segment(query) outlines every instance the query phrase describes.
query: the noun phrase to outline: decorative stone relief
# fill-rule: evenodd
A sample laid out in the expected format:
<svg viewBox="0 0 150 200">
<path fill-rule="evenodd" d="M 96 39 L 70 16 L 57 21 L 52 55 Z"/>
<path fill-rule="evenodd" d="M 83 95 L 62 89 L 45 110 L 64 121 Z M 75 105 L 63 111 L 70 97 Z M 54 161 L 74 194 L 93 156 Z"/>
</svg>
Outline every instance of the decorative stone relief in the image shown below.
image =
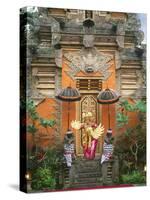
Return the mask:
<svg viewBox="0 0 150 200">
<path fill-rule="evenodd" d="M 137 14 L 132 13 L 128 13 L 128 19 L 126 23 L 126 30 L 129 31 L 138 31 L 141 27 L 141 23 L 139 19 L 137 18 Z"/>
<path fill-rule="evenodd" d="M 52 46 L 56 45 L 55 44 L 59 43 L 59 42 L 61 38 L 60 29 L 60 25 L 59 23 L 54 17 L 48 16 L 45 14 L 43 15 L 41 15 L 40 18 L 40 22 L 41 26 L 43 23 L 45 26 L 49 26 L 51 27 L 52 37 Z"/>
<path fill-rule="evenodd" d="M 67 20 L 69 20 L 71 22 L 81 23 L 84 19 L 85 17 L 85 11 L 83 10 L 69 9 L 70 10 L 66 12 L 66 16 Z"/>
<path fill-rule="evenodd" d="M 132 31 L 136 32 L 134 33 L 137 40 L 137 45 L 141 45 L 141 41 L 142 42 L 144 38 L 144 34 L 143 31 L 140 30 L 141 26 L 141 22 L 139 18 L 138 20 L 137 14 L 129 13 L 128 16 L 128 18 L 125 29 L 128 31 Z"/>
<path fill-rule="evenodd" d="M 113 55 L 101 53 L 97 49 L 93 47 L 94 48 L 82 48 L 80 51 L 76 52 L 69 52 L 64 54 L 66 64 L 70 67 L 70 70 L 66 73 L 73 79 L 75 79 L 75 75 L 80 71 L 87 72 L 100 72 L 103 76 L 103 77 L 105 81 L 111 74 L 108 70 L 112 63 L 111 62 L 113 58 Z M 87 70 L 90 69 L 89 71 Z"/>
<path fill-rule="evenodd" d="M 125 25 L 124 21 L 119 21 L 117 25 L 117 29 L 116 34 L 117 34 L 116 41 L 117 43 L 120 48 L 124 48 L 124 41 L 125 29 Z"/>
<path fill-rule="evenodd" d="M 121 63 L 120 52 L 118 51 L 115 52 L 115 57 L 116 69 L 120 69 L 121 67 Z"/>
<path fill-rule="evenodd" d="M 144 40 L 144 32 L 140 30 L 136 32 L 135 33 L 137 46 L 140 46 L 142 41 Z"/>
<path fill-rule="evenodd" d="M 57 49 L 56 51 L 55 49 L 55 61 L 56 65 L 60 68 L 62 68 L 62 50 L 61 49 Z"/>
<path fill-rule="evenodd" d="M 84 35 L 83 38 L 83 45 L 86 47 L 93 47 L 94 45 L 94 38 L 95 40 L 94 35 Z"/>
</svg>

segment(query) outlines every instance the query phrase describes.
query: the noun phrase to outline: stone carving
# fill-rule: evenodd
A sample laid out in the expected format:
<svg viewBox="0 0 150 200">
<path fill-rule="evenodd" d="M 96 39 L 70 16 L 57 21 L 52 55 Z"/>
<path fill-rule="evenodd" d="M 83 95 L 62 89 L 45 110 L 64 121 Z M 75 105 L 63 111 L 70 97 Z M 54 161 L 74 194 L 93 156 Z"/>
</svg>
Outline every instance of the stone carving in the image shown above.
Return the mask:
<svg viewBox="0 0 150 200">
<path fill-rule="evenodd" d="M 44 13 L 44 14 L 42 13 L 40 17 L 40 24 L 42 25 L 44 24 L 45 26 L 49 26 L 51 27 L 52 37 L 52 46 L 53 46 L 58 43 L 59 43 L 60 39 L 61 39 L 60 28 L 60 24 L 54 17 L 48 16 Z"/>
<path fill-rule="evenodd" d="M 132 13 L 128 13 L 128 19 L 126 23 L 126 30 L 129 31 L 138 31 L 141 27 L 141 23 L 139 19 L 137 18 L 137 14 Z"/>
<path fill-rule="evenodd" d="M 79 51 L 77 52 L 69 52 L 64 54 L 66 64 L 70 67 L 70 70 L 66 73 L 73 79 L 75 79 L 75 76 L 79 71 L 88 72 L 87 70 L 90 69 L 89 73 L 90 72 L 100 72 L 103 76 L 104 80 L 105 80 L 109 77 L 111 73 L 108 70 L 112 63 L 111 62 L 113 58 L 113 55 L 107 54 L 102 53 L 98 51 L 95 47 L 91 48 L 83 48 Z"/>
<path fill-rule="evenodd" d="M 144 40 L 144 32 L 140 30 L 136 32 L 135 31 L 136 41 L 137 46 L 140 46 L 142 41 Z"/>
<path fill-rule="evenodd" d="M 93 47 L 94 45 L 94 35 L 84 35 L 83 38 L 83 45 L 86 47 Z"/>
<path fill-rule="evenodd" d="M 58 49 L 56 50 L 55 48 L 55 61 L 56 65 L 60 68 L 62 68 L 62 49 Z"/>
<path fill-rule="evenodd" d="M 81 23 L 84 19 L 85 17 L 85 11 L 83 10 L 70 9 L 66 12 L 66 16 L 67 20 L 69 20 L 71 22 Z"/>
<path fill-rule="evenodd" d="M 121 52 L 117 51 L 115 53 L 115 60 L 116 66 L 116 70 L 121 68 L 121 62 L 120 53 Z"/>
<path fill-rule="evenodd" d="M 124 48 L 124 41 L 125 29 L 125 25 L 124 21 L 119 21 L 117 25 L 117 29 L 116 34 L 117 34 L 116 41 L 117 43 L 120 48 Z"/>
<path fill-rule="evenodd" d="M 141 26 L 141 22 L 139 18 L 138 20 L 137 14 L 131 13 L 129 13 L 128 16 L 128 18 L 125 29 L 127 30 L 125 31 L 132 31 L 136 32 L 134 33 L 137 40 L 137 42 L 136 40 L 137 45 L 141 45 L 141 41 L 142 42 L 144 38 L 144 34 L 143 31 L 140 30 Z"/>
</svg>

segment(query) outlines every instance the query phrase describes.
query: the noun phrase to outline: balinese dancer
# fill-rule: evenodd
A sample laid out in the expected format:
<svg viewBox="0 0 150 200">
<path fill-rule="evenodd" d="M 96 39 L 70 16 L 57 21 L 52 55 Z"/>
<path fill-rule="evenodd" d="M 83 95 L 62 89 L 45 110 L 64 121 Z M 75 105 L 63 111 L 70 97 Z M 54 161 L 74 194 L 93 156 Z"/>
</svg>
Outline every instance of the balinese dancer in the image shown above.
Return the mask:
<svg viewBox="0 0 150 200">
<path fill-rule="evenodd" d="M 81 122 L 74 120 L 76 121 L 72 121 L 71 124 L 72 128 L 76 129 L 77 130 L 81 129 L 82 133 L 82 145 L 83 149 L 84 157 L 88 159 L 94 159 L 95 157 L 96 148 L 98 141 L 99 137 L 101 137 L 104 131 L 104 129 L 102 125 L 100 124 L 98 125 L 94 122 L 92 113 L 90 112 L 86 113 L 83 113 L 83 117 L 82 115 L 84 121 L 82 124 Z"/>
<path fill-rule="evenodd" d="M 75 152 L 74 143 L 74 139 L 73 132 L 70 130 L 69 129 L 66 133 L 65 137 L 64 138 L 64 156 L 66 160 L 67 167 L 68 167 L 70 168 L 72 164 L 72 159 L 75 158 Z"/>
</svg>

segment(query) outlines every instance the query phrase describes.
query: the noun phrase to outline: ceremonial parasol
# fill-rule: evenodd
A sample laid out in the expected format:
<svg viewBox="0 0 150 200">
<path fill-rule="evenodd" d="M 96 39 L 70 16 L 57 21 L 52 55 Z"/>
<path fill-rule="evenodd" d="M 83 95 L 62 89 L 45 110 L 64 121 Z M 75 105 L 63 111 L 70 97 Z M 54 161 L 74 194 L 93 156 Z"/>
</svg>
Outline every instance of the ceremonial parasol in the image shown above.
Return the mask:
<svg viewBox="0 0 150 200">
<path fill-rule="evenodd" d="M 80 101 L 81 100 L 81 96 L 79 92 L 76 88 L 71 88 L 73 87 L 69 86 L 66 88 L 62 89 L 58 95 L 57 94 L 56 98 L 62 101 L 68 102 L 68 130 L 69 130 L 70 114 L 70 102 Z"/>
<path fill-rule="evenodd" d="M 97 102 L 100 104 L 107 104 L 108 106 L 108 117 L 109 129 L 110 127 L 110 113 L 109 104 L 112 104 L 117 102 L 121 96 L 114 90 L 112 89 L 107 88 L 104 90 L 100 91 L 100 92 L 97 97 Z"/>
</svg>

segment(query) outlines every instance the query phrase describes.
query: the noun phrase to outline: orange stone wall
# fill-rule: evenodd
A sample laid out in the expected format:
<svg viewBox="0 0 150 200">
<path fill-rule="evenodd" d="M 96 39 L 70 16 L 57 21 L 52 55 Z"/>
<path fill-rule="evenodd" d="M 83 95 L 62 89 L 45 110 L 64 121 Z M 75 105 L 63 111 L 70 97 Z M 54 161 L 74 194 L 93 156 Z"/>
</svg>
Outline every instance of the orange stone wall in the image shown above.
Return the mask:
<svg viewBox="0 0 150 200">
<path fill-rule="evenodd" d="M 47 129 L 43 127 L 38 123 L 40 122 L 36 122 L 35 125 L 38 130 L 35 134 L 34 138 L 33 135 L 30 133 L 27 134 L 27 147 L 30 149 L 36 144 L 37 147 L 46 147 L 53 146 L 55 143 L 55 127 L 52 128 L 48 127 Z M 54 99 L 46 98 L 37 106 L 37 109 L 36 109 L 40 117 L 44 118 L 45 119 L 55 119 L 55 104 L 56 104 Z M 27 123 L 31 123 L 30 122 L 29 118 Z"/>
</svg>

